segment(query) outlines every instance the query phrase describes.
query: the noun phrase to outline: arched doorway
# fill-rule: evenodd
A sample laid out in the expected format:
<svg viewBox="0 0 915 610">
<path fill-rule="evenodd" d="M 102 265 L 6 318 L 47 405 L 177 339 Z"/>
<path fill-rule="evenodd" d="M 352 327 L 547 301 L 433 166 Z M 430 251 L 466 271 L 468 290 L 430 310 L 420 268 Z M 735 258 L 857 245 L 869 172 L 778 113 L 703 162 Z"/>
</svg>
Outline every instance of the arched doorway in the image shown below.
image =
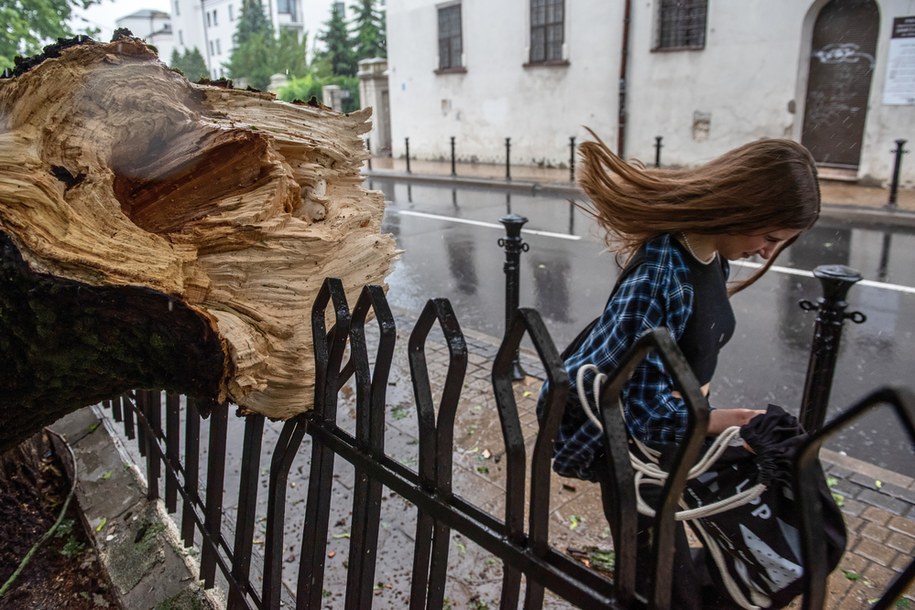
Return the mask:
<svg viewBox="0 0 915 610">
<path fill-rule="evenodd" d="M 832 0 L 822 8 L 816 19 L 812 36 L 810 62 L 802 135 L 802 143 L 810 150 L 818 164 L 829 167 L 857 169 L 860 159 L 871 81 L 873 73 L 879 24 L 879 10 L 874 0 Z"/>
</svg>

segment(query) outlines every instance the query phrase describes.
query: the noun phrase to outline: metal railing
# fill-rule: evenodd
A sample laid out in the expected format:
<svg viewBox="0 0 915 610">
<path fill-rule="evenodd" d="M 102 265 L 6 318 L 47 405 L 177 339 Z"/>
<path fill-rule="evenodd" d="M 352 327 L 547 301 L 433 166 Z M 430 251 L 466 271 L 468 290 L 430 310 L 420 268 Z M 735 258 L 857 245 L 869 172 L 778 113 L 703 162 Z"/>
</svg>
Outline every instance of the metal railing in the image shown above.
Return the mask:
<svg viewBox="0 0 915 610">
<path fill-rule="evenodd" d="M 669 607 L 674 523 L 672 516 L 690 464 L 701 449 L 708 417 L 697 383 L 682 355 L 664 331 L 648 334 L 632 350 L 603 397 L 614 396 L 631 371 L 651 352 L 659 353 L 686 398 L 689 409 L 688 433 L 675 469 L 666 484 L 652 550 L 652 600 L 643 599 L 635 591 L 636 531 L 633 474 L 626 448 L 624 424 L 612 399 L 601 405 L 612 465 L 610 474 L 618 493 L 607 515 L 617 559 L 611 580 L 550 545 L 549 526 L 552 440 L 556 435 L 566 400 L 568 378 L 561 359 L 537 311 L 520 308 L 512 318 L 492 365 L 492 384 L 505 450 L 504 515 L 494 515 L 479 508 L 453 490 L 454 432 L 468 360 L 468 348 L 451 305 L 446 299 L 429 300 L 408 337 L 408 356 L 419 439 L 415 470 L 387 453 L 384 436 L 387 395 L 396 338 L 395 321 L 381 288 L 367 285 L 351 309 L 339 280 L 326 280 L 315 302 L 311 318 L 316 368 L 314 409 L 284 422 L 270 460 L 266 515 L 257 515 L 256 492 L 260 485 L 265 417 L 246 415 L 233 540 L 224 521 L 228 408 L 202 409 L 189 400 L 182 414 L 180 397 L 142 390 L 107 403 L 129 438 L 135 438 L 146 461 L 149 499 L 158 499 L 161 485 L 167 512 L 181 511 L 181 538 L 188 547 L 200 536 L 200 577 L 206 587 L 225 586 L 228 608 L 278 608 L 283 598 L 284 531 L 291 468 L 307 434 L 312 441 L 295 599 L 296 608 L 322 608 L 335 461 L 339 458 L 354 468 L 344 607 L 363 609 L 372 605 L 378 560 L 381 501 L 385 489 L 409 502 L 417 509 L 409 599 L 410 609 L 443 608 L 452 533 L 461 533 L 502 563 L 501 608 L 518 608 L 523 591 L 525 608 L 541 608 L 547 590 L 578 606 L 588 608 Z M 907 390 L 887 389 L 876 391 L 812 435 L 796 465 L 804 522 L 805 608 L 823 608 L 826 583 L 819 501 L 802 482 L 816 475 L 815 455 L 824 440 L 868 411 L 884 404 L 895 410 L 915 443 L 915 397 Z M 519 344 L 526 334 L 531 340 L 550 384 L 529 460 L 511 375 Z M 433 388 L 425 351 L 435 326 L 443 337 L 449 354 L 444 381 Z M 347 433 L 338 422 L 338 399 L 346 384 L 355 385 L 355 430 Z M 915 560 L 888 587 L 875 608 L 887 608 L 915 577 Z M 252 575 L 256 523 L 266 521 L 261 572 Z M 371 313 L 377 327 L 374 351 L 369 350 L 365 327 Z M 209 420 L 206 449 L 201 448 L 201 417 Z M 198 480 L 202 453 L 205 457 L 205 481 Z M 334 322 L 329 331 L 324 322 L 330 308 Z"/>
</svg>

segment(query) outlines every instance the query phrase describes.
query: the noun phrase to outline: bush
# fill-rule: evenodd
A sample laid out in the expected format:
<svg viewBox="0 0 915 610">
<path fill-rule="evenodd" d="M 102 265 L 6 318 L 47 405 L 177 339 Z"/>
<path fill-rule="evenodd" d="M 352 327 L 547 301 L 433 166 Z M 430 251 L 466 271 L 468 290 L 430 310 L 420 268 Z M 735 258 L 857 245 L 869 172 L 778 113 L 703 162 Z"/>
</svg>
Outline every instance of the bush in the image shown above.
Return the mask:
<svg viewBox="0 0 915 610">
<path fill-rule="evenodd" d="M 314 96 L 319 103 L 323 100 L 323 87 L 329 85 L 337 85 L 349 93 L 349 97 L 344 97 L 342 111 L 351 112 L 359 109 L 359 79 L 355 77 L 339 76 L 319 77 L 312 72 L 303 77 L 291 79 L 288 83 L 277 92 L 277 97 L 284 101 L 291 102 L 295 100 L 308 101 Z"/>
</svg>

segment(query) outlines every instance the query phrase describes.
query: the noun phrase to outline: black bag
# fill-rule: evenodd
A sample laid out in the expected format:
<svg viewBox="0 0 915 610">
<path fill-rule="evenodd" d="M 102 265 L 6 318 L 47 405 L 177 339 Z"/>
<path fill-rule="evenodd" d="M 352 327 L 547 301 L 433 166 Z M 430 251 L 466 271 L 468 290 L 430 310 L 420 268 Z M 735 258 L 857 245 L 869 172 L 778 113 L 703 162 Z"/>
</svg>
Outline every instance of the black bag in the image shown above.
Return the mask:
<svg viewBox="0 0 915 610">
<path fill-rule="evenodd" d="M 718 589 L 744 608 L 782 608 L 803 592 L 799 507 L 793 493 L 791 478 L 793 458 L 805 435 L 796 418 L 775 405 L 769 405 L 766 414 L 756 417 L 741 429 L 741 436 L 755 453 L 740 447 L 730 447 L 707 473 L 688 481 L 681 500 L 690 508 L 697 508 L 730 496 L 757 483 L 768 486 L 757 500 L 721 513 L 688 521 L 700 537 L 717 569 L 708 570 Z M 828 567 L 831 572 L 839 563 L 847 542 L 844 520 L 821 471 L 818 484 L 825 529 Z"/>
</svg>

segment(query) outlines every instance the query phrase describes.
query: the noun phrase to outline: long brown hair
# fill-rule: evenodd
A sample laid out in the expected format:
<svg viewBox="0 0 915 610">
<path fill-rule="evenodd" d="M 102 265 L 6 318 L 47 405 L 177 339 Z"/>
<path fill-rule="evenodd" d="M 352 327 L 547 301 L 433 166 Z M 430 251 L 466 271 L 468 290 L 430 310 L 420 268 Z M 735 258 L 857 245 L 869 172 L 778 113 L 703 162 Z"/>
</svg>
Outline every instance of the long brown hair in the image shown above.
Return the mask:
<svg viewBox="0 0 915 610">
<path fill-rule="evenodd" d="M 809 151 L 798 143 L 785 139 L 762 139 L 740 146 L 699 167 L 684 169 L 647 169 L 636 163 L 628 163 L 613 152 L 589 129 L 595 140 L 583 143 L 579 152 L 582 162 L 578 177 L 579 185 L 590 200 L 590 206 L 584 206 L 606 233 L 605 240 L 609 248 L 628 259 L 645 242 L 661 234 L 684 232 L 713 235 L 728 234 L 756 234 L 773 228 L 806 230 L 816 222 L 820 212 L 820 195 L 815 163 Z M 744 280 L 733 285 L 728 292 L 734 294 L 754 283 L 772 264 L 780 252 L 795 240 L 791 239 L 780 245 L 763 267 Z"/>
</svg>

